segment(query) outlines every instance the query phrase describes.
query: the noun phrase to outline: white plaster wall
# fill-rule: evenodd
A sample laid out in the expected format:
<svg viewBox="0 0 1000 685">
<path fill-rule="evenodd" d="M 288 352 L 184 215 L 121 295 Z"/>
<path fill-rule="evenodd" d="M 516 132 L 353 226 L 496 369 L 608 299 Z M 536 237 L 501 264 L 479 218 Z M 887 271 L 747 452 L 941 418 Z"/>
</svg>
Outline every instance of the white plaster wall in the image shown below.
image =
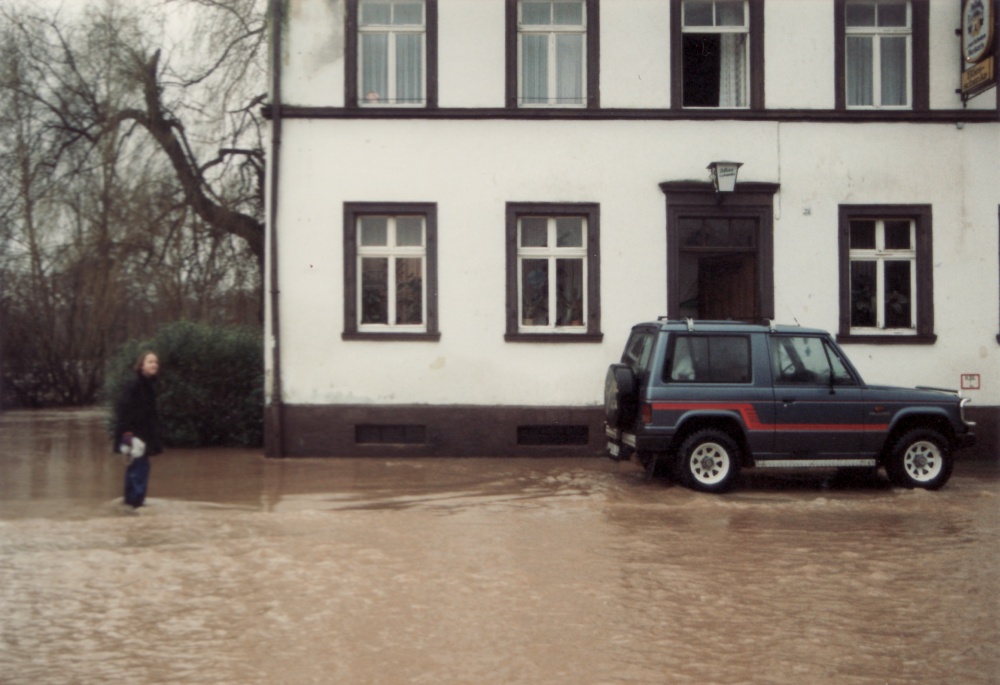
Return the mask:
<svg viewBox="0 0 1000 685">
<path fill-rule="evenodd" d="M 505 107 L 505 4 L 489 0 L 442 0 L 438 5 L 439 23 L 439 106 L 444 107 Z"/>
<path fill-rule="evenodd" d="M 961 38 L 954 33 L 960 25 L 960 9 L 962 3 L 936 0 L 930 2 L 930 109 L 953 109 L 962 107 L 961 96 L 955 92 L 960 86 L 959 60 L 961 47 Z M 996 88 L 969 100 L 966 106 L 970 109 L 996 109 Z"/>
<path fill-rule="evenodd" d="M 976 403 L 1000 405 L 1000 348 L 996 345 L 998 281 L 997 208 L 1000 203 L 1000 138 L 994 125 L 857 125 L 700 122 L 556 121 L 285 121 L 281 216 L 282 359 L 286 402 L 304 403 L 599 404 L 605 365 L 618 357 L 631 324 L 666 313 L 665 199 L 657 184 L 665 180 L 704 179 L 706 162 L 723 157 L 745 161 L 739 180 L 780 182 L 775 205 L 775 278 L 777 319 L 835 330 L 838 322 L 837 207 L 840 203 L 917 203 L 934 205 L 935 346 L 849 346 L 848 351 L 869 381 L 956 387 L 960 373 L 981 373 L 984 381 Z M 603 344 L 532 344 L 504 342 L 505 202 L 600 202 Z M 438 203 L 440 342 L 342 342 L 342 204 L 359 201 L 418 201 Z"/>
<path fill-rule="evenodd" d="M 283 39 L 282 96 L 285 105 L 328 107 L 342 107 L 344 103 L 344 0 L 287 0 Z"/>
<path fill-rule="evenodd" d="M 295 403 L 600 404 L 604 368 L 618 357 L 631 324 L 666 313 L 665 200 L 657 185 L 664 180 L 707 179 L 705 165 L 714 158 L 744 161 L 739 180 L 781 183 L 775 202 L 775 305 L 779 321 L 836 330 L 838 320 L 837 209 L 840 203 L 933 204 L 935 346 L 849 346 L 847 351 L 869 381 L 956 387 L 961 373 L 981 373 L 983 390 L 969 393 L 979 405 L 1000 405 L 997 208 L 1000 203 L 1000 133 L 996 124 L 829 124 L 719 121 L 317 120 L 285 120 L 279 212 L 282 364 L 285 401 Z M 601 208 L 602 344 L 505 344 L 505 206 L 506 202 L 598 202 Z M 343 342 L 342 214 L 345 201 L 420 201 L 438 203 L 440 341 L 404 343 Z M 601 91 L 603 107 L 669 107 L 669 4 L 658 0 L 605 0 L 601 6 Z M 834 99 L 832 7 L 828 2 L 770 0 L 766 5 L 766 96 L 768 108 L 831 109 Z M 504 102 L 504 4 L 502 0 L 439 0 L 439 102 L 442 107 L 502 107 Z M 283 59 L 284 103 L 339 108 L 344 99 L 344 0 L 289 0 Z M 931 108 L 957 109 L 957 3 L 934 1 L 931 5 Z M 993 91 L 968 103 L 971 110 L 997 107 Z"/>
<path fill-rule="evenodd" d="M 966 392 L 981 406 L 1000 403 L 1000 350 L 995 337 L 1000 330 L 997 299 L 1000 276 L 997 209 L 1000 204 L 1000 174 L 994 161 L 1000 153 L 1000 133 L 995 125 L 970 125 L 960 130 L 953 125 L 839 125 L 781 124 L 782 188 L 776 203 L 781 218 L 775 224 L 775 275 L 777 319 L 835 330 L 838 325 L 837 220 L 838 204 L 932 204 L 933 218 L 934 328 L 939 340 L 932 346 L 894 346 L 848 345 L 847 352 L 869 382 L 959 388 L 962 373 L 981 373 L 983 390 Z"/>
<path fill-rule="evenodd" d="M 769 0 L 765 7 L 765 91 L 767 107 L 778 109 L 832 109 L 835 95 L 833 12 L 831 3 L 810 0 Z M 669 3 L 664 0 L 604 0 L 601 5 L 601 95 L 603 107 L 642 108 L 669 108 Z M 500 107 L 504 106 L 505 60 L 504 0 L 439 0 L 439 105 L 443 107 Z M 312 106 L 344 106 L 344 0 L 288 0 L 284 53 L 283 93 L 286 104 Z M 932 109 L 960 109 L 958 63 L 959 38 L 953 34 L 958 24 L 958 3 L 938 0 L 930 4 L 930 105 Z M 970 100 L 969 109 L 996 109 L 996 89 Z"/>
<path fill-rule="evenodd" d="M 668 108 L 670 104 L 670 52 L 669 48 L 670 14 L 669 3 L 658 0 L 630 0 L 623 2 L 602 2 L 600 10 L 601 75 L 600 82 L 602 106 L 612 108 Z"/>
<path fill-rule="evenodd" d="M 835 85 L 833 11 L 832 3 L 798 0 L 768 0 L 765 5 L 765 99 L 767 108 L 786 109 L 832 109 L 834 105 Z"/>
</svg>

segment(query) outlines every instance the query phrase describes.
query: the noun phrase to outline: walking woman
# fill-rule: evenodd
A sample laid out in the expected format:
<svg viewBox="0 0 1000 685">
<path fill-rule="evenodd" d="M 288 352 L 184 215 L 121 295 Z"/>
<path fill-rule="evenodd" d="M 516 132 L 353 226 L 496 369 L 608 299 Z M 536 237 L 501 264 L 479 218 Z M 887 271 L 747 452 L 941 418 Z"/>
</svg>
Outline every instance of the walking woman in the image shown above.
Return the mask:
<svg viewBox="0 0 1000 685">
<path fill-rule="evenodd" d="M 135 377 L 129 380 L 124 389 L 117 408 L 117 419 L 114 438 L 114 450 L 125 455 L 130 460 L 125 474 L 124 491 L 124 503 L 135 509 L 141 507 L 145 501 L 150 468 L 149 457 L 162 453 L 162 446 L 160 442 L 155 388 L 154 383 L 159 370 L 159 362 L 156 353 L 148 351 L 141 355 L 135 366 Z"/>
</svg>

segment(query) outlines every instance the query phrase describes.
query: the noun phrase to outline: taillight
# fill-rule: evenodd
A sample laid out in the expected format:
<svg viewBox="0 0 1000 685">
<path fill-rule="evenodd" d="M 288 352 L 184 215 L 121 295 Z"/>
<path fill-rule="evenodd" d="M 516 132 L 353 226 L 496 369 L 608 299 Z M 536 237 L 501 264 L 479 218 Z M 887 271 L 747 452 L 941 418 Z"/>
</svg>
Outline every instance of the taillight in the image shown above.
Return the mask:
<svg viewBox="0 0 1000 685">
<path fill-rule="evenodd" d="M 643 402 L 641 405 L 641 420 L 643 424 L 648 425 L 653 422 L 652 413 L 652 405 L 648 403 Z"/>
</svg>

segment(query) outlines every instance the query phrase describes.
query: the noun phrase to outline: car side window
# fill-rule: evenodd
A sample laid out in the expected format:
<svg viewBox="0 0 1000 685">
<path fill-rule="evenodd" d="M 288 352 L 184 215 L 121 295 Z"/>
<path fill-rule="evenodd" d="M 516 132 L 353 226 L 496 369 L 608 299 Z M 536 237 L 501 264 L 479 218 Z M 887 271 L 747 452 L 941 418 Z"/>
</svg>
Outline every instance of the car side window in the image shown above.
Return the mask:
<svg viewBox="0 0 1000 685">
<path fill-rule="evenodd" d="M 824 340 L 824 348 L 831 365 L 833 376 L 833 384 L 843 386 L 856 385 L 857 381 L 845 365 L 841 356 L 834 347 L 829 344 L 830 343 Z"/>
<path fill-rule="evenodd" d="M 822 337 L 806 336 L 783 336 L 772 338 L 771 351 L 772 367 L 776 384 L 807 385 L 852 385 L 857 384 L 854 379 L 835 350 Z"/>
<path fill-rule="evenodd" d="M 626 350 L 622 361 L 637 372 L 648 370 L 649 362 L 653 344 L 653 335 L 649 333 L 634 333 L 626 346 Z"/>
<path fill-rule="evenodd" d="M 749 338 L 745 336 L 714 336 L 680 335 L 674 339 L 663 377 L 666 382 L 720 383 L 748 383 L 751 379 L 750 351 Z"/>
</svg>

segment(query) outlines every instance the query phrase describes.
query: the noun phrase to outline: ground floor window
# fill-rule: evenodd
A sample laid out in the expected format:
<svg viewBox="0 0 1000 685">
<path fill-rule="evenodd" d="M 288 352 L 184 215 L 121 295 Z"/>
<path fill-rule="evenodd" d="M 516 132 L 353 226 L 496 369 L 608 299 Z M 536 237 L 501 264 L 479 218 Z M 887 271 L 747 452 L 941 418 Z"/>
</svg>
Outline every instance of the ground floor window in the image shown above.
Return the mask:
<svg viewBox="0 0 1000 685">
<path fill-rule="evenodd" d="M 562 204 L 510 203 L 507 209 L 507 338 L 513 340 L 536 340 L 554 337 L 561 340 L 591 340 L 600 335 L 599 278 L 599 210 L 595 204 Z"/>
<path fill-rule="evenodd" d="M 345 208 L 345 337 L 395 335 L 424 337 L 437 335 L 436 277 L 436 208 L 433 204 L 367 203 L 349 203 Z"/>
<path fill-rule="evenodd" d="M 933 328 L 931 250 L 931 209 L 926 206 L 876 206 L 842 205 L 840 209 L 840 338 L 856 337 L 869 342 L 908 342 L 933 340 Z"/>
</svg>

